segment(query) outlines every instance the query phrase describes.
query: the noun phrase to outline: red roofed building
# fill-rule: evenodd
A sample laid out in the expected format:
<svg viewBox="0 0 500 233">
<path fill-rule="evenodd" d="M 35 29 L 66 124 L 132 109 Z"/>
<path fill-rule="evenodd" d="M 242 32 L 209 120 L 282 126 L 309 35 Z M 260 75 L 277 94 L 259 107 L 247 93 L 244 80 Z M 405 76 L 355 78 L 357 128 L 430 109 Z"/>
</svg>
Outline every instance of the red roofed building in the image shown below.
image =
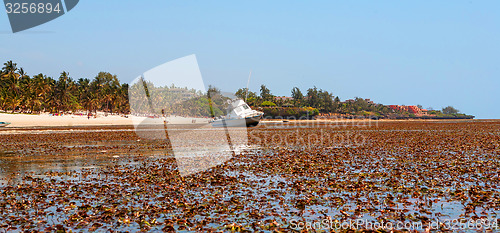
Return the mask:
<svg viewBox="0 0 500 233">
<path fill-rule="evenodd" d="M 421 112 L 421 109 L 416 106 L 408 106 L 408 112 L 415 114 L 417 114 Z"/>
<path fill-rule="evenodd" d="M 400 111 L 407 112 L 417 115 L 417 116 L 426 115 L 428 111 L 425 109 L 421 109 L 417 106 L 411 105 L 412 106 L 398 105 L 389 105 L 388 107 L 396 111 Z"/>
</svg>

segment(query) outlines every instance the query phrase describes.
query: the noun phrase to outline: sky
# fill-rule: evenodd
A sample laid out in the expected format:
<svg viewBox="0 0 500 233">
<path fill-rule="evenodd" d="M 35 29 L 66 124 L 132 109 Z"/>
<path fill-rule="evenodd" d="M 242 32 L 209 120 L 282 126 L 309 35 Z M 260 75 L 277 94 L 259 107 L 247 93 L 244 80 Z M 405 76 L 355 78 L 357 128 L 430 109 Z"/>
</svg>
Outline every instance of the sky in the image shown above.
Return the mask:
<svg viewBox="0 0 500 233">
<path fill-rule="evenodd" d="M 100 70 L 113 73 L 123 82 L 130 82 L 146 71 L 171 60 L 195 54 L 205 85 L 211 84 L 229 92 L 245 87 L 251 69 L 250 91 L 259 91 L 260 84 L 265 84 L 277 96 L 289 96 L 292 87 L 298 87 L 304 92 L 314 86 L 330 92 L 344 100 L 356 97 L 368 98 L 381 104 L 420 105 L 437 109 L 450 105 L 464 112 L 483 119 L 500 118 L 500 109 L 497 102 L 500 98 L 500 1 L 462 1 L 458 0 L 426 1 L 194 1 L 187 0 L 171 1 L 160 0 L 142 1 L 115 0 L 94 1 L 82 1 L 72 10 L 60 17 L 42 25 L 22 32 L 12 33 L 6 12 L 0 12 L 0 62 L 12 60 L 32 75 L 42 73 L 57 78 L 62 71 L 68 71 L 73 78 L 94 78 Z"/>
</svg>

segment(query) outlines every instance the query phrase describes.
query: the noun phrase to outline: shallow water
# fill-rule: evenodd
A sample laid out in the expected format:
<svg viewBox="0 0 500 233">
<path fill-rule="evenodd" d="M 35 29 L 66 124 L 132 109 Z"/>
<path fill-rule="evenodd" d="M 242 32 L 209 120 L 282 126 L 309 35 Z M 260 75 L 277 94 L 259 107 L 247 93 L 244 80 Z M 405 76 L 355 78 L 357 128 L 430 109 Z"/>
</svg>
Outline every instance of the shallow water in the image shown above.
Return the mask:
<svg viewBox="0 0 500 233">
<path fill-rule="evenodd" d="M 407 222 L 423 222 L 427 224 L 432 220 L 461 219 L 498 219 L 500 208 L 497 203 L 500 197 L 499 162 L 498 132 L 500 124 L 491 123 L 487 124 L 382 124 L 376 128 L 332 128 L 315 125 L 298 128 L 291 124 L 283 128 L 270 128 L 266 124 L 249 130 L 249 147 L 241 149 L 238 155 L 197 174 L 183 177 L 179 175 L 179 163 L 161 140 L 145 140 L 137 137 L 132 128 L 82 129 L 66 129 L 25 133 L 1 134 L 4 144 L 0 157 L 0 173 L 7 182 L 0 186 L 0 194 L 3 198 L 0 202 L 0 227 L 16 226 L 14 230 L 43 228 L 60 226 L 74 231 L 107 230 L 160 230 L 170 226 L 174 229 L 196 231 L 203 229 L 226 230 L 236 227 L 255 230 L 270 231 L 282 228 L 289 230 L 291 219 L 313 222 L 328 218 L 340 221 L 356 220 L 394 222 L 400 219 Z M 215 157 L 227 154 L 227 148 L 207 148 Z M 186 146 L 184 157 L 196 157 L 196 149 Z M 339 135 L 347 135 L 343 142 L 326 140 Z M 200 160 L 196 165 L 212 166 L 211 161 Z M 310 136 L 312 144 L 303 145 L 301 139 Z M 365 139 L 360 142 L 350 141 L 353 135 Z M 328 137 L 320 141 L 318 135 Z"/>
</svg>

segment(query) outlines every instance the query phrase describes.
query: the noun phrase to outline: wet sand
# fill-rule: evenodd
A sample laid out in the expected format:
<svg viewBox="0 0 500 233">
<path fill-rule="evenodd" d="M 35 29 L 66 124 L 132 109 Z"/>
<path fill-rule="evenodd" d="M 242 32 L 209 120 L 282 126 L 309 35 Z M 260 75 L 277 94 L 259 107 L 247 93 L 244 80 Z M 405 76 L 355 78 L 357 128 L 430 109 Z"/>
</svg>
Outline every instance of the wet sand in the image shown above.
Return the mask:
<svg viewBox="0 0 500 233">
<path fill-rule="evenodd" d="M 479 121 L 457 122 L 443 121 L 425 122 L 400 121 L 361 125 L 321 123 L 311 124 L 307 123 L 263 124 L 248 130 L 249 148 L 231 159 L 207 170 L 185 177 L 180 175 L 177 162 L 164 140 L 146 140 L 138 137 L 132 126 L 53 127 L 1 130 L 0 168 L 3 182 L 0 188 L 0 228 L 7 230 L 70 230 L 74 231 L 107 230 L 135 231 L 139 230 L 188 231 L 285 231 L 296 230 L 297 221 L 342 221 L 357 220 L 390 223 L 405 222 L 423 224 L 422 232 L 435 220 L 456 219 L 475 220 L 497 220 L 500 213 L 500 121 Z"/>
</svg>

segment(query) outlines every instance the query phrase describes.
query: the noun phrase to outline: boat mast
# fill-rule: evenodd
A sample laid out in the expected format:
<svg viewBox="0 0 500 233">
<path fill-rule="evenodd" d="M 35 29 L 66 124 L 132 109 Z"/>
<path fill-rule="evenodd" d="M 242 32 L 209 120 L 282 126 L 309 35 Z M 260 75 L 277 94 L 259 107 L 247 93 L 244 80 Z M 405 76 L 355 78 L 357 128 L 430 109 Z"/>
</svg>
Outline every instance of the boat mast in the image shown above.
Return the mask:
<svg viewBox="0 0 500 233">
<path fill-rule="evenodd" d="M 249 87 L 249 84 L 252 72 L 252 70 L 250 70 L 249 79 L 248 77 L 247 85 L 246 89 L 245 102 L 247 102 Z"/>
</svg>

